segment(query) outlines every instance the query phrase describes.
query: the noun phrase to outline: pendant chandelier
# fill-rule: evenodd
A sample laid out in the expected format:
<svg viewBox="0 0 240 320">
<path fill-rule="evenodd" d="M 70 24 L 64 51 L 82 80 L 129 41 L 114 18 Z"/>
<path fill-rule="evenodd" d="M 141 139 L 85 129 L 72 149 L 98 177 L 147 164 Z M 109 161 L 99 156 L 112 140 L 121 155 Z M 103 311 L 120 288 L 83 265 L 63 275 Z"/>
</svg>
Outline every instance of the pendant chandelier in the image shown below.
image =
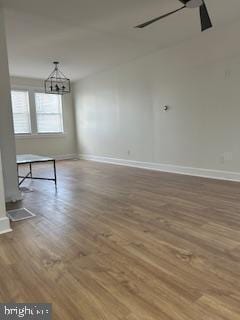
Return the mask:
<svg viewBox="0 0 240 320">
<path fill-rule="evenodd" d="M 45 81 L 45 93 L 50 94 L 58 94 L 63 95 L 71 92 L 71 88 L 70 79 L 66 78 L 66 76 L 58 69 L 59 62 L 53 62 L 53 63 L 55 66 L 53 71 Z"/>
</svg>

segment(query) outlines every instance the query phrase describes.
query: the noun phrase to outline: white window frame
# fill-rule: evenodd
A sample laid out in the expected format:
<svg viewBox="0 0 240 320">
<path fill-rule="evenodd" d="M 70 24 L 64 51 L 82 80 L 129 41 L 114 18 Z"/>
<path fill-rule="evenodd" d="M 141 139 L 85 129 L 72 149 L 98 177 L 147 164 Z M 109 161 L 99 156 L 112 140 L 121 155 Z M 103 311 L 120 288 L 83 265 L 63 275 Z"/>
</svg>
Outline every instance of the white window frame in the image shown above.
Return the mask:
<svg viewBox="0 0 240 320">
<path fill-rule="evenodd" d="M 12 86 L 10 91 L 23 91 L 28 92 L 29 100 L 30 123 L 31 129 L 31 133 L 21 134 L 15 134 L 15 138 L 18 140 L 19 139 L 29 139 L 50 138 L 64 138 L 67 134 L 65 130 L 65 126 L 64 107 L 64 100 L 62 96 L 62 116 L 63 132 L 55 133 L 38 133 L 37 126 L 37 117 L 36 112 L 35 97 L 35 93 L 45 93 L 45 92 L 42 88 L 36 87 L 16 86 Z"/>
<path fill-rule="evenodd" d="M 59 96 L 61 100 L 61 113 L 62 131 L 60 132 L 38 132 L 37 118 L 36 103 L 36 99 L 35 95 L 38 93 L 42 93 L 47 94 L 42 90 L 34 90 L 34 106 L 36 126 L 36 134 L 39 135 L 57 135 L 64 135 L 65 131 L 64 130 L 65 126 L 64 125 L 63 106 L 63 100 L 62 96 Z"/>
<path fill-rule="evenodd" d="M 30 132 L 26 133 L 15 133 L 15 129 L 14 127 L 14 132 L 15 136 L 28 136 L 32 134 L 32 127 L 31 114 L 30 97 L 29 90 L 21 88 L 22 89 L 18 88 L 13 88 L 12 87 L 11 92 L 13 91 L 18 92 L 27 92 L 28 98 L 28 117 L 30 128 Z M 14 116 L 14 113 L 12 109 L 12 113 Z M 11 98 L 12 100 L 12 97 Z M 14 123 L 14 120 L 13 121 Z"/>
</svg>

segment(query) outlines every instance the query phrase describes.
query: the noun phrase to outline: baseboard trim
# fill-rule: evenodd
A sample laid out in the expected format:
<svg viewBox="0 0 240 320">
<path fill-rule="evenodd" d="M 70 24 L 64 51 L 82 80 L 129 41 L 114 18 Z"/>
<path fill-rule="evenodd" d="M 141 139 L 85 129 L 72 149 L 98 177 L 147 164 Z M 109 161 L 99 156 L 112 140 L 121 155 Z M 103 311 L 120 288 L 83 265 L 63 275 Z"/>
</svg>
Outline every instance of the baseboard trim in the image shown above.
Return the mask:
<svg viewBox="0 0 240 320">
<path fill-rule="evenodd" d="M 8 217 L 2 217 L 4 218 L 0 218 L 0 235 L 6 233 L 11 232 L 12 230 L 10 226 L 10 221 Z"/>
<path fill-rule="evenodd" d="M 78 155 L 76 154 L 67 154 L 65 155 L 58 155 L 52 156 L 54 159 L 59 160 L 65 160 L 78 159 Z"/>
<path fill-rule="evenodd" d="M 190 167 L 180 166 L 148 162 L 133 161 L 131 160 L 113 158 L 97 156 L 90 155 L 80 154 L 79 159 L 92 161 L 106 163 L 126 166 L 139 168 L 158 171 L 173 173 L 200 177 L 214 179 L 232 181 L 240 182 L 240 173 L 236 172 L 216 170 L 207 169 Z"/>
</svg>

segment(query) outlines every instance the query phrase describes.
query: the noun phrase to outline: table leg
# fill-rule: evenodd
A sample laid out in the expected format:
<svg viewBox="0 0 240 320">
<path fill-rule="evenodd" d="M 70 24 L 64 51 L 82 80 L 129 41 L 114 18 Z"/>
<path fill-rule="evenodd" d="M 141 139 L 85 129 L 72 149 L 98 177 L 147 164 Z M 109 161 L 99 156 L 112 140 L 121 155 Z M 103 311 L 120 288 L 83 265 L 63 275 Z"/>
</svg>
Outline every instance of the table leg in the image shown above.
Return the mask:
<svg viewBox="0 0 240 320">
<path fill-rule="evenodd" d="M 33 164 L 29 163 L 30 175 L 31 179 L 32 177 L 32 165 Z"/>
<path fill-rule="evenodd" d="M 17 163 L 17 171 L 18 183 L 18 187 L 20 185 L 19 182 L 19 165 Z"/>
<path fill-rule="evenodd" d="M 55 186 L 57 186 L 57 180 L 56 167 L 56 162 L 57 161 L 53 160 L 54 174 L 54 178 Z"/>
</svg>

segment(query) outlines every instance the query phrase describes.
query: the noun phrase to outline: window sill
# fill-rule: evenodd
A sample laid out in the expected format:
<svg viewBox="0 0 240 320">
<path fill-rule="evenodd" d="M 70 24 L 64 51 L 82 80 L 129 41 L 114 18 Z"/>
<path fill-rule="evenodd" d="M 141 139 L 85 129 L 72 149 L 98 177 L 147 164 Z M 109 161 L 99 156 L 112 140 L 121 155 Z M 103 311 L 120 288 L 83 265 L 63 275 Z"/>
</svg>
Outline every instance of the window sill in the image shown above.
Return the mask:
<svg viewBox="0 0 240 320">
<path fill-rule="evenodd" d="M 16 140 L 33 139 L 51 138 L 63 138 L 67 136 L 67 134 L 65 133 L 41 133 L 37 134 L 15 134 L 15 138 Z"/>
</svg>

